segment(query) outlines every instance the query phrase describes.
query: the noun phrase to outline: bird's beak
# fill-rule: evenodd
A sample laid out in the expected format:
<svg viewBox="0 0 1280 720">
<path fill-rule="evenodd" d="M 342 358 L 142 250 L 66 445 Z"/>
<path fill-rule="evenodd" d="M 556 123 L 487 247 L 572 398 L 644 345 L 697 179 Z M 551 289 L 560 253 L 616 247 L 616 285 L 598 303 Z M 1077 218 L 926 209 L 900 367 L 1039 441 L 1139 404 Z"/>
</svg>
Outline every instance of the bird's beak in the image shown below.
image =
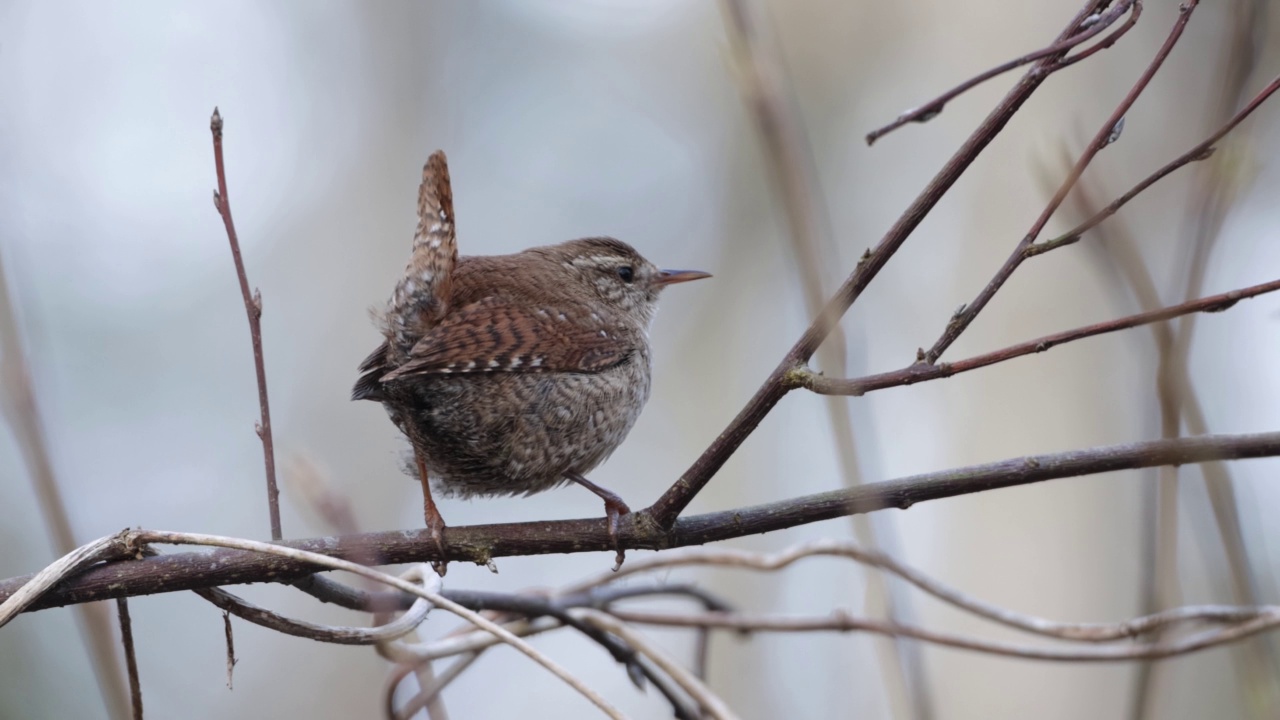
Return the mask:
<svg viewBox="0 0 1280 720">
<path fill-rule="evenodd" d="M 660 271 L 654 284 L 661 286 L 692 281 L 711 277 L 710 273 L 694 270 L 675 270 L 665 269 Z"/>
</svg>

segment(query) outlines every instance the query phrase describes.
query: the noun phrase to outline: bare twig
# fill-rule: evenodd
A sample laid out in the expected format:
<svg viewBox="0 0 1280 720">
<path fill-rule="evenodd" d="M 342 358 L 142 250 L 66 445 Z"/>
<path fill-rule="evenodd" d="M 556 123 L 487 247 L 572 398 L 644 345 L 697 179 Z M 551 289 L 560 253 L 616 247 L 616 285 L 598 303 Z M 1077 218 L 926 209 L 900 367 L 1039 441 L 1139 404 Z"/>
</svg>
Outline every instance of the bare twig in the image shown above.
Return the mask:
<svg viewBox="0 0 1280 720">
<path fill-rule="evenodd" d="M 633 563 L 621 574 L 598 575 L 571 586 L 566 592 L 575 592 L 617 581 L 620 577 L 686 566 L 718 566 L 769 572 L 783 569 L 803 559 L 815 557 L 845 558 L 893 573 L 925 592 L 946 603 L 982 618 L 1029 633 L 1062 640 L 1099 643 L 1138 637 L 1153 630 L 1192 622 L 1239 623 L 1258 617 L 1261 613 L 1257 607 L 1213 606 L 1190 606 L 1115 623 L 1065 623 L 1023 614 L 980 600 L 930 577 L 881 552 L 863 549 L 847 541 L 825 539 L 802 544 L 774 553 L 760 553 L 721 547 L 695 547 L 676 549 Z M 712 610 L 720 614 L 733 614 L 723 610 Z"/>
<path fill-rule="evenodd" d="M 1137 81 L 1097 132 L 1057 191 L 1003 265 L 978 295 L 949 321 L 941 336 L 925 354 L 923 359 L 930 364 L 934 364 L 945 351 L 967 328 L 1017 268 L 1027 258 L 1026 253 L 1098 152 L 1108 144 L 1115 128 L 1143 92 L 1179 40 L 1199 0 L 1186 0 L 1179 8 L 1178 18 L 1163 44 Z"/>
<path fill-rule="evenodd" d="M 223 121 L 216 107 L 210 122 L 218 187 L 214 194 L 214 204 L 225 226 L 250 328 L 261 416 L 256 431 L 263 445 L 264 460 L 272 540 L 280 540 L 282 536 L 273 444 L 261 330 L 262 299 L 259 291 L 251 293 L 229 203 L 223 157 L 222 144 Z"/>
<path fill-rule="evenodd" d="M 941 198 L 988 145 L 1045 79 L 1045 70 L 1059 57 L 1055 55 L 1043 58 L 1030 68 L 904 212 L 872 251 L 868 253 L 837 290 L 805 332 L 730 424 L 695 462 L 651 507 L 640 513 L 631 525 L 655 525 L 662 530 L 674 527 L 680 514 L 773 408 L 790 389 L 784 379 L 797 365 L 807 362 L 826 338 L 837 321 L 845 313 Z M 1057 41 L 1065 40 L 1075 34 L 1090 15 L 1109 3 L 1104 0 L 1091 0 L 1068 24 Z"/>
<path fill-rule="evenodd" d="M 616 610 L 612 614 L 620 620 L 631 623 L 686 627 L 710 627 L 746 632 L 774 631 L 778 632 L 859 631 L 907 637 L 943 646 L 1008 657 L 1065 662 L 1109 662 L 1167 658 L 1232 643 L 1280 627 L 1280 606 L 1256 607 L 1257 616 L 1240 624 L 1200 632 L 1175 641 L 1111 646 L 1098 646 L 1076 649 L 1059 649 L 982 640 L 920 628 L 855 617 L 840 609 L 825 617 L 803 617 L 715 613 L 678 613 Z"/>
<path fill-rule="evenodd" d="M 116 600 L 121 639 L 126 662 L 131 699 L 132 717 L 136 720 L 143 720 L 143 703 L 132 630 L 127 598 L 119 598 Z"/>
<path fill-rule="evenodd" d="M 868 145 L 872 145 L 880 138 L 909 123 L 925 123 L 937 117 L 944 109 L 947 103 L 971 89 L 993 78 L 1024 65 L 1050 57 L 1062 58 L 1045 67 L 1044 74 L 1048 74 L 1085 58 L 1100 50 L 1111 46 L 1137 22 L 1142 10 L 1142 3 L 1129 0 L 1117 4 L 1105 12 L 1089 16 L 1089 23 L 1081 25 L 1082 30 L 1049 46 L 998 65 L 960 84 L 925 104 L 904 112 L 893 121 L 868 133 L 865 138 Z M 1062 57 L 1069 51 L 1096 36 L 1131 9 L 1133 10 L 1124 24 L 1113 33 L 1093 47 L 1075 56 Z"/>
<path fill-rule="evenodd" d="M 851 379 L 828 378 L 803 368 L 791 373 L 789 380 L 818 394 L 858 396 L 876 390 L 948 377 L 1027 355 L 1046 351 L 1053 347 L 1072 341 L 1159 322 L 1194 313 L 1224 311 L 1241 300 L 1280 290 L 1280 279 L 1207 297 L 1178 305 L 1061 332 L 955 362 L 931 364 L 917 363 L 897 371 Z"/>
<path fill-rule="evenodd" d="M 425 620 L 432 606 L 426 599 L 418 598 L 407 612 L 393 622 L 372 627 L 351 627 L 322 625 L 287 617 L 261 607 L 218 588 L 207 588 L 194 591 L 200 596 L 221 609 L 242 619 L 287 635 L 329 643 L 351 645 L 372 645 L 400 637 L 413 630 Z"/>
<path fill-rule="evenodd" d="M 226 682 L 228 690 L 233 690 L 233 676 L 234 668 L 238 661 L 235 655 L 234 644 L 234 639 L 230 612 L 225 611 L 221 614 L 224 622 L 224 630 L 226 649 Z"/>
<path fill-rule="evenodd" d="M 1029 258 L 1079 241 L 1084 233 L 1092 229 L 1112 215 L 1139 194 L 1157 182 L 1185 165 L 1209 158 L 1213 153 L 1218 142 L 1248 117 L 1264 102 L 1280 88 L 1280 76 L 1277 76 L 1225 124 L 1209 137 L 1147 177 L 1113 202 L 1073 229 L 1055 238 L 1041 242 L 1029 244 L 1023 252 Z"/>
<path fill-rule="evenodd" d="M 128 552 L 124 542 L 124 533 L 122 532 L 76 548 L 34 575 L 23 579 L 22 583 L 4 595 L 0 607 L 0 629 L 14 617 L 27 609 L 56 585 L 84 568 L 104 560 L 123 558 Z"/>
<path fill-rule="evenodd" d="M 729 708 L 727 704 L 691 673 L 676 662 L 666 653 L 640 634 L 610 615 L 601 611 L 582 608 L 574 610 L 573 614 L 587 622 L 621 638 L 643 655 L 654 662 L 663 672 L 677 682 L 684 691 L 688 693 L 709 716 L 717 720 L 736 720 L 738 716 Z"/>
</svg>

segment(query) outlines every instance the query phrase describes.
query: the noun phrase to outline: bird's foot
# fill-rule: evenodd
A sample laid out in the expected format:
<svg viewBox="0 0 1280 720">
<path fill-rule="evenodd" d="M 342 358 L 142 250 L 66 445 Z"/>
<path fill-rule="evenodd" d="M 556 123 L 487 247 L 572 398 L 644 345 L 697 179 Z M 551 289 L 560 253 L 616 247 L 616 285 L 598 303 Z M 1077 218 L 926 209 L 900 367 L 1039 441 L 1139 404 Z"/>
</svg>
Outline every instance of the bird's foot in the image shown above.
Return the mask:
<svg viewBox="0 0 1280 720">
<path fill-rule="evenodd" d="M 625 553 L 620 544 L 619 532 L 620 518 L 632 512 L 625 502 L 615 495 L 614 498 L 605 498 L 605 510 L 608 523 L 608 531 L 611 543 L 616 551 L 615 566 L 611 569 L 615 572 L 619 571 L 625 559 Z"/>
<path fill-rule="evenodd" d="M 444 578 L 447 571 L 446 552 L 443 534 L 446 527 L 445 521 L 433 504 L 427 505 L 425 514 L 426 526 L 439 554 L 439 559 L 431 562 L 432 567 L 437 574 Z"/>
</svg>

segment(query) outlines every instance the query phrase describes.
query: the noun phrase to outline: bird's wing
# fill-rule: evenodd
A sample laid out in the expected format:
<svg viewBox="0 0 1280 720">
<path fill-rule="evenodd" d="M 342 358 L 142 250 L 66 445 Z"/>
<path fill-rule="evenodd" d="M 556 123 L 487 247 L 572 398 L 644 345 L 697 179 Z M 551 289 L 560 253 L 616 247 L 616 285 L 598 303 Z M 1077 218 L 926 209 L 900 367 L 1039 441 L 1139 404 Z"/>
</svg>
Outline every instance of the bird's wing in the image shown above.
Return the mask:
<svg viewBox="0 0 1280 720">
<path fill-rule="evenodd" d="M 385 382 L 412 375 L 500 372 L 597 372 L 625 361 L 635 350 L 635 340 L 619 328 L 606 323 L 598 314 L 583 310 L 561 311 L 516 304 L 499 298 L 488 298 L 453 311 L 410 350 L 409 360 L 381 378 Z"/>
</svg>

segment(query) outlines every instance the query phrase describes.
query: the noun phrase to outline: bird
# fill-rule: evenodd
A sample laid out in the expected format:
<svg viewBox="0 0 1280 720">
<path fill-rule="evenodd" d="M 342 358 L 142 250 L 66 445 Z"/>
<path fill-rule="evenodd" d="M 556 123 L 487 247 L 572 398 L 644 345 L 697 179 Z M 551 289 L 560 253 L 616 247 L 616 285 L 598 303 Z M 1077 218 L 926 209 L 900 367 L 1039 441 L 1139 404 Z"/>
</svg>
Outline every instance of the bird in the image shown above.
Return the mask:
<svg viewBox="0 0 1280 720">
<path fill-rule="evenodd" d="M 602 498 L 617 569 L 625 558 L 618 539 L 619 519 L 632 511 L 620 497 L 586 478 L 625 440 L 650 396 L 652 360 L 649 331 L 661 292 L 670 285 L 711 277 L 700 270 L 661 270 L 626 243 L 610 237 L 588 237 L 503 255 L 459 256 L 446 154 L 437 150 L 424 165 L 418 200 L 418 219 L 410 259 L 385 308 L 375 315 L 384 340 L 361 364 L 351 399 L 380 402 L 413 449 L 406 471 L 422 483 L 425 525 L 442 556 L 435 569 L 444 575 L 444 522 L 432 494 L 448 497 L 531 495 L 573 482 Z"/>
</svg>

